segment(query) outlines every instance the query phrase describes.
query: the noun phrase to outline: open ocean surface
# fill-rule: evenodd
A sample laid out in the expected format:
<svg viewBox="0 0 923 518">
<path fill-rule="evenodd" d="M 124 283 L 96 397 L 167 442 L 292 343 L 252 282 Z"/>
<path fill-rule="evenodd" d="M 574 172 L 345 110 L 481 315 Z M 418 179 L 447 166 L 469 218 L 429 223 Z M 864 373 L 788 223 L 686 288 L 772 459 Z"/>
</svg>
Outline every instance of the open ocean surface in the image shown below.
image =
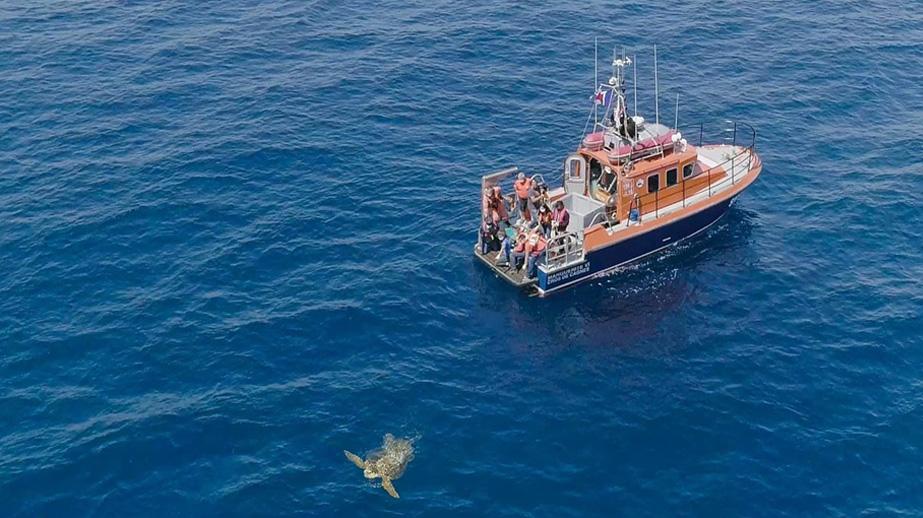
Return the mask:
<svg viewBox="0 0 923 518">
<path fill-rule="evenodd" d="M 3 2 L 0 9 L 0 511 L 1 516 L 614 516 L 922 516 L 923 500 L 923 4 L 907 1 L 647 2 L 640 6 L 564 1 L 551 8 L 528 3 L 419 1 L 349 3 L 321 1 L 113 2 L 63 1 Z M 643 108 L 651 115 L 653 74 L 650 46 L 659 44 L 662 118 L 672 120 L 674 92 L 681 91 L 680 122 L 721 126 L 726 118 L 753 123 L 765 168 L 760 179 L 707 235 L 606 278 L 546 299 L 527 298 L 491 274 L 470 255 L 479 213 L 479 175 L 510 164 L 555 177 L 578 139 L 591 104 L 594 36 L 599 36 L 602 78 L 614 44 L 638 51 Z M 366 453 L 387 433 L 418 437 L 416 458 L 395 485 L 403 498 L 394 501 L 343 457 L 343 449 Z"/>
</svg>

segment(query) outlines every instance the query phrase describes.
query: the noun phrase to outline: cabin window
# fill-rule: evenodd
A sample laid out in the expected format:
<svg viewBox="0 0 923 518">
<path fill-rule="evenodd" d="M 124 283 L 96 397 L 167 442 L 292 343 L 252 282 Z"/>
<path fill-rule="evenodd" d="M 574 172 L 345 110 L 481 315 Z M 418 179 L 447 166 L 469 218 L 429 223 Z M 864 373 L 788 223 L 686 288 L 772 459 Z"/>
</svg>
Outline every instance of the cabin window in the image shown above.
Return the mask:
<svg viewBox="0 0 923 518">
<path fill-rule="evenodd" d="M 598 186 L 609 193 L 615 193 L 614 187 L 616 184 L 617 174 L 608 167 L 606 167 L 602 172 L 598 182 Z"/>
<path fill-rule="evenodd" d="M 666 185 L 667 187 L 675 185 L 678 183 L 678 172 L 676 168 L 667 170 L 666 175 Z"/>
<path fill-rule="evenodd" d="M 574 179 L 580 179 L 582 176 L 582 170 L 583 162 L 580 160 L 572 160 L 571 163 L 570 173 L 570 177 Z"/>
<path fill-rule="evenodd" d="M 659 175 L 655 174 L 648 177 L 647 181 L 648 185 L 648 193 L 652 193 L 659 190 Z"/>
<path fill-rule="evenodd" d="M 583 156 L 577 155 L 570 155 L 565 162 L 565 176 L 569 181 L 573 180 L 582 181 L 586 172 L 586 162 Z"/>
<path fill-rule="evenodd" d="M 683 166 L 683 178 L 684 180 L 692 176 L 694 169 L 694 163 L 690 163 Z"/>
</svg>

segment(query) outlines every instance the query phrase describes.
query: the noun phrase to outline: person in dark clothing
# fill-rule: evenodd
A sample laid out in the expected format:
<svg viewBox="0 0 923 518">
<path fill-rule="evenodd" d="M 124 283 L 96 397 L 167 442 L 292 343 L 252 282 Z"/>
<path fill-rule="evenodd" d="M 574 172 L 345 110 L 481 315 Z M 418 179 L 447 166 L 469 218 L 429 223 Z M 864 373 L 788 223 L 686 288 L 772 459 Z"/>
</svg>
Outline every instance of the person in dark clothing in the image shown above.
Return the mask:
<svg viewBox="0 0 923 518">
<path fill-rule="evenodd" d="M 497 237 L 499 229 L 498 225 L 494 222 L 492 217 L 487 216 L 482 223 L 481 228 L 481 253 L 486 254 L 490 252 L 495 252 L 500 250 L 500 243 Z"/>
<path fill-rule="evenodd" d="M 551 232 L 552 224 L 552 214 L 547 205 L 541 205 L 539 212 L 538 221 L 542 229 L 543 234 L 546 238 L 550 236 Z"/>
</svg>

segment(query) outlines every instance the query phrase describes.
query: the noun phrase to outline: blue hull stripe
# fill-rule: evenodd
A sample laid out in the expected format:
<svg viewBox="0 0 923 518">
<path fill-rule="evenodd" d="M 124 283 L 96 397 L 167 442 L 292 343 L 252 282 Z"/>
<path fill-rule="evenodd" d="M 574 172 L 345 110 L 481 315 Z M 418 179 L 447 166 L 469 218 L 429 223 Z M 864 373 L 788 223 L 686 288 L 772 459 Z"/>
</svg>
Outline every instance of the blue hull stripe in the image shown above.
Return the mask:
<svg viewBox="0 0 923 518">
<path fill-rule="evenodd" d="M 575 284 L 601 274 L 607 271 L 677 243 L 703 230 L 718 220 L 728 209 L 734 198 L 732 197 L 697 213 L 615 244 L 588 253 L 584 262 L 549 275 L 539 269 L 538 274 L 538 288 L 543 294 Z"/>
</svg>

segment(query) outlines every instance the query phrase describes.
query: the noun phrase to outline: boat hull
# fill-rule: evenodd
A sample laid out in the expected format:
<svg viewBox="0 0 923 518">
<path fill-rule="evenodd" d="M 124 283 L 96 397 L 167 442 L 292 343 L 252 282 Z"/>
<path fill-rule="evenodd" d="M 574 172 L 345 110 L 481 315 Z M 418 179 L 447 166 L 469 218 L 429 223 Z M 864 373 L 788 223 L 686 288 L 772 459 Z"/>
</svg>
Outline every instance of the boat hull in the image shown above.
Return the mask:
<svg viewBox="0 0 923 518">
<path fill-rule="evenodd" d="M 549 273 L 539 269 L 538 273 L 537 292 L 543 296 L 594 278 L 602 276 L 616 268 L 676 244 L 701 232 L 721 218 L 727 211 L 736 197 L 735 195 L 695 213 L 664 225 L 655 227 L 648 231 L 610 245 L 588 252 L 583 262 Z"/>
</svg>

